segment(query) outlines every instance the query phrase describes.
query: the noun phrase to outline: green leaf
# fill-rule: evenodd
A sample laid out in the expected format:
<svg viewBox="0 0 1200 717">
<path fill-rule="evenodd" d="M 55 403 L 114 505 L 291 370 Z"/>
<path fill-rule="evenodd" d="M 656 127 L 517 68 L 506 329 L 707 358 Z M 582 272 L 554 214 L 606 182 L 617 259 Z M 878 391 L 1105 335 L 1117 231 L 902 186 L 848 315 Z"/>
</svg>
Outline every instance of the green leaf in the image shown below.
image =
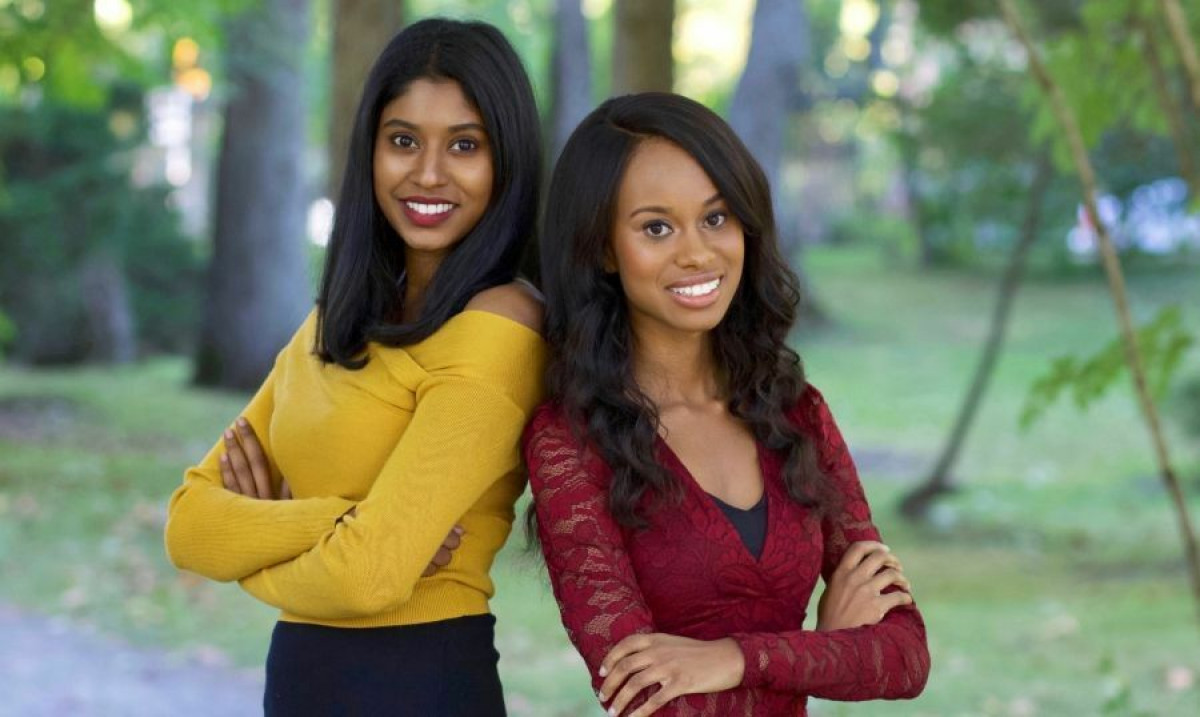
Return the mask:
<svg viewBox="0 0 1200 717">
<path fill-rule="evenodd" d="M 1126 350 L 1122 338 L 1118 336 L 1093 355 L 1085 357 L 1066 356 L 1055 358 L 1047 372 L 1033 382 L 1027 395 L 1019 422 L 1021 429 L 1026 430 L 1036 422 L 1064 391 L 1070 391 L 1077 409 L 1084 410 L 1104 396 L 1120 377 L 1128 372 Z M 1165 307 L 1135 332 L 1151 398 L 1157 401 L 1165 396 L 1170 383 L 1185 353 L 1196 342 L 1196 337 L 1183 327 L 1181 306 L 1174 304 Z"/>
</svg>

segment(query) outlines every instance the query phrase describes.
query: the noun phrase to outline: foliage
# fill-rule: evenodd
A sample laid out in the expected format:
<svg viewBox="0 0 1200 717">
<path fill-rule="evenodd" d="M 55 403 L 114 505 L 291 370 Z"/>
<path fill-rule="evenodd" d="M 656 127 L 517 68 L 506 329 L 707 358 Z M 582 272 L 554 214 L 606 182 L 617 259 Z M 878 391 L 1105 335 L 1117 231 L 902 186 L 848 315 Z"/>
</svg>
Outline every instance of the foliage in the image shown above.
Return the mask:
<svg viewBox="0 0 1200 717">
<path fill-rule="evenodd" d="M 95 109 L 105 106 L 117 81 L 142 85 L 161 84 L 169 78 L 171 48 L 174 40 L 187 35 L 209 48 L 220 41 L 220 21 L 226 14 L 242 9 L 254 0 L 207 0 L 201 3 L 181 3 L 170 0 L 130 0 L 130 16 L 121 22 L 104 25 L 97 20 L 92 0 L 25 0 L 21 2 L 0 2 L 0 101 L 17 99 L 31 91 L 54 100 Z"/>
<path fill-rule="evenodd" d="M 0 310 L 0 358 L 4 357 L 5 349 L 15 336 L 16 328 L 12 321 Z"/>
<path fill-rule="evenodd" d="M 1027 396 L 1020 420 L 1023 429 L 1027 429 L 1043 415 L 1062 393 L 1070 391 L 1077 407 L 1083 409 L 1102 397 L 1127 369 L 1123 342 L 1118 336 L 1097 353 L 1089 357 L 1063 356 L 1054 360 L 1047 372 L 1034 381 Z M 1156 316 L 1136 331 L 1151 395 L 1158 399 L 1163 397 L 1184 354 L 1195 341 L 1194 336 L 1184 329 L 1179 305 L 1170 305 L 1160 310 Z"/>
<path fill-rule="evenodd" d="M 1048 146 L 1059 170 L 1068 174 L 1071 165 L 1064 135 L 1037 85 L 1029 80 L 1018 49 L 997 18 L 993 0 L 972 0 L 960 3 L 922 3 L 919 19 L 927 48 L 941 44 L 952 53 L 942 65 L 942 75 L 927 102 L 917 102 L 894 137 L 902 152 L 906 142 L 921 148 L 915 166 L 915 183 L 927 240 L 941 264 L 972 258 L 977 248 L 1008 243 L 991 241 L 998 235 L 1009 239 L 1025 209 L 1029 167 L 1035 153 Z M 1102 190 L 1123 200 L 1141 184 L 1180 173 L 1178 159 L 1147 67 L 1138 17 L 1154 18 L 1154 3 L 1143 0 L 1106 0 L 1102 2 L 1024 3 L 1025 12 L 1036 21 L 1046 63 L 1076 114 L 1099 173 Z M 1076 181 L 1053 182 L 1043 212 L 1044 233 L 1062 237 L 1075 221 L 1080 192 Z M 1162 35 L 1158 42 L 1168 74 L 1176 74 L 1179 63 Z M 1061 241 L 1048 254 L 1060 268 L 1069 263 Z M 979 231 L 973 242 L 962 235 Z M 1018 127 L 1030 128 L 1028 133 L 1012 131 Z"/>
<path fill-rule="evenodd" d="M 946 265 L 970 263 L 982 253 L 1005 253 L 1016 242 L 1020 221 L 1030 203 L 1029 188 L 1039 148 L 1012 128 L 1028 126 L 1031 114 L 1017 100 L 1025 83 L 1024 74 L 991 58 L 979 57 L 964 43 L 952 43 L 939 81 L 922 106 L 906 106 L 904 123 L 891 135 L 900 155 L 908 157 L 910 183 L 921 232 L 935 264 Z M 1074 219 L 1075 189 L 1058 180 L 1052 183 L 1042 200 L 1042 236 L 1064 236 Z"/>
<path fill-rule="evenodd" d="M 849 211 L 834 217 L 829 227 L 829 240 L 833 245 L 856 244 L 868 244 L 880 247 L 888 256 L 911 258 L 917 250 L 917 242 L 911 224 L 896 216 L 887 214 L 868 212 Z"/>
<path fill-rule="evenodd" d="M 0 307 L 11 316 L 18 330 L 12 349 L 15 356 L 34 362 L 79 360 L 87 355 L 89 333 L 78 273 L 89 259 L 101 253 L 114 258 L 125 276 L 142 345 L 149 350 L 180 350 L 189 338 L 177 328 L 194 324 L 200 265 L 195 246 L 182 235 L 165 187 L 131 185 L 130 171 L 139 150 L 140 91 L 126 89 L 116 96 L 108 111 L 72 107 L 46 100 L 28 108 L 0 106 L 0 163 L 6 175 L 0 199 L 0 249 L 6 259 L 0 264 Z"/>
<path fill-rule="evenodd" d="M 1175 411 L 1185 429 L 1193 436 L 1200 437 L 1200 374 L 1182 383 L 1177 393 L 1177 399 L 1175 403 Z"/>
</svg>

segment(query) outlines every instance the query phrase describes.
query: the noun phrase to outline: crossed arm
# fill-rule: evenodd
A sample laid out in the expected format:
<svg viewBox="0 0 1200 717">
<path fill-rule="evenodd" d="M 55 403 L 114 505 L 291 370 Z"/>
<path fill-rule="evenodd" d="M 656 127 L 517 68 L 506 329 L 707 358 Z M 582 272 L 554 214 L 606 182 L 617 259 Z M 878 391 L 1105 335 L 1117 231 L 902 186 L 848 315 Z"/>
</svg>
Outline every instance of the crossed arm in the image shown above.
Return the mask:
<svg viewBox="0 0 1200 717">
<path fill-rule="evenodd" d="M 286 478 L 281 478 L 279 489 L 273 494 L 269 461 L 254 430 L 244 418 L 239 418 L 232 429 L 227 429 L 223 436 L 226 451 L 220 460 L 220 470 L 224 487 L 228 490 L 241 495 L 260 500 L 291 500 L 292 496 Z M 421 575 L 427 578 L 450 563 L 454 550 L 458 548 L 465 530 L 462 525 L 455 524 Z M 356 516 L 356 507 L 351 507 L 346 516 Z"/>
<path fill-rule="evenodd" d="M 244 490 L 229 490 L 223 481 L 221 463 L 226 454 L 229 439 L 223 437 L 214 444 L 200 464 L 189 469 L 181 486 L 176 489 L 169 502 L 165 539 L 168 555 L 176 566 L 218 581 L 238 580 L 266 567 L 291 559 L 309 549 L 332 530 L 337 521 L 356 504 L 352 501 L 335 495 L 287 500 L 262 500 L 257 497 L 260 491 L 273 496 L 282 495 L 283 479 L 273 461 L 267 426 L 274 410 L 274 369 L 246 407 L 241 418 L 261 442 L 259 467 Z M 225 434 L 237 439 L 232 425 Z"/>
<path fill-rule="evenodd" d="M 922 622 L 911 604 L 910 587 L 898 560 L 879 542 L 848 453 L 822 404 L 824 465 L 842 493 L 845 509 L 825 522 L 826 547 L 822 574 L 827 587 L 819 606 L 817 631 L 735 634 L 719 640 L 703 641 L 660 633 L 641 593 L 618 527 L 608 511 L 606 488 L 566 427 L 536 420 L 527 434 L 526 457 L 535 498 L 539 534 L 553 586 L 569 636 L 588 664 L 598 696 L 614 713 L 644 717 L 658 710 L 665 714 L 744 714 L 762 689 L 846 700 L 907 697 L 920 692 L 929 668 Z"/>
</svg>

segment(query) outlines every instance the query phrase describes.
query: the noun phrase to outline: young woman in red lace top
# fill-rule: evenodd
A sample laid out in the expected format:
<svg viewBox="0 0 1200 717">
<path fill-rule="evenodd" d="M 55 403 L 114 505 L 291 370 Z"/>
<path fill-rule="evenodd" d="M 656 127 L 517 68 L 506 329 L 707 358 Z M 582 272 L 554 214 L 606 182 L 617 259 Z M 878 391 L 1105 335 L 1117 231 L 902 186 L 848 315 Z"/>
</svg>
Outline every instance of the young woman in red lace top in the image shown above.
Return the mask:
<svg viewBox="0 0 1200 717">
<path fill-rule="evenodd" d="M 612 715 L 804 715 L 807 696 L 839 700 L 912 698 L 922 691 L 930 667 L 924 627 L 897 559 L 880 543 L 855 468 L 822 395 L 806 381 L 798 356 L 785 344 L 797 305 L 796 279 L 777 249 L 769 189 L 761 169 L 727 125 L 702 105 L 675 95 L 651 93 L 610 99 L 585 119 L 564 148 L 553 176 L 541 249 L 551 363 L 548 379 L 551 401 L 539 409 L 524 435 L 538 534 L 565 627 L 591 671 L 599 698 Z M 819 576 L 826 584 L 815 629 L 803 629 L 806 609 Z"/>
</svg>

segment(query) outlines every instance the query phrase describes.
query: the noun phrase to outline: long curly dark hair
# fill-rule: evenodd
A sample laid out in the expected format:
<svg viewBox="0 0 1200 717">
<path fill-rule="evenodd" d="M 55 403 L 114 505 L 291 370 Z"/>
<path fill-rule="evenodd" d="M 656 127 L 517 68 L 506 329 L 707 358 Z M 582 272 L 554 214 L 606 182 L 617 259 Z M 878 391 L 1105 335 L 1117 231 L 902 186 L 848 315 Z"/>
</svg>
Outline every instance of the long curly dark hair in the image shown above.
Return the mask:
<svg viewBox="0 0 1200 717">
<path fill-rule="evenodd" d="M 817 504 L 815 487 L 821 476 L 813 444 L 788 418 L 807 384 L 800 358 L 786 343 L 799 301 L 798 280 L 779 252 L 768 184 L 761 168 L 734 132 L 719 116 L 693 100 L 669 93 L 643 93 L 609 99 L 585 118 L 566 143 L 552 176 L 540 242 L 541 273 L 546 302 L 546 335 L 552 353 L 547 377 L 550 399 L 559 404 L 581 440 L 594 447 L 612 470 L 609 509 L 621 525 L 644 527 L 643 498 L 649 496 L 651 505 L 681 495 L 681 485 L 654 459 L 659 420 L 657 408 L 634 380 L 631 333 L 626 299 L 617 275 L 605 271 L 606 248 L 609 244 L 620 183 L 633 150 L 647 138 L 662 138 L 682 148 L 700 164 L 745 230 L 745 257 L 742 281 L 726 315 L 713 331 L 712 343 L 730 413 L 748 425 L 757 441 L 784 457 L 782 475 L 791 498 L 809 505 Z"/>
</svg>

